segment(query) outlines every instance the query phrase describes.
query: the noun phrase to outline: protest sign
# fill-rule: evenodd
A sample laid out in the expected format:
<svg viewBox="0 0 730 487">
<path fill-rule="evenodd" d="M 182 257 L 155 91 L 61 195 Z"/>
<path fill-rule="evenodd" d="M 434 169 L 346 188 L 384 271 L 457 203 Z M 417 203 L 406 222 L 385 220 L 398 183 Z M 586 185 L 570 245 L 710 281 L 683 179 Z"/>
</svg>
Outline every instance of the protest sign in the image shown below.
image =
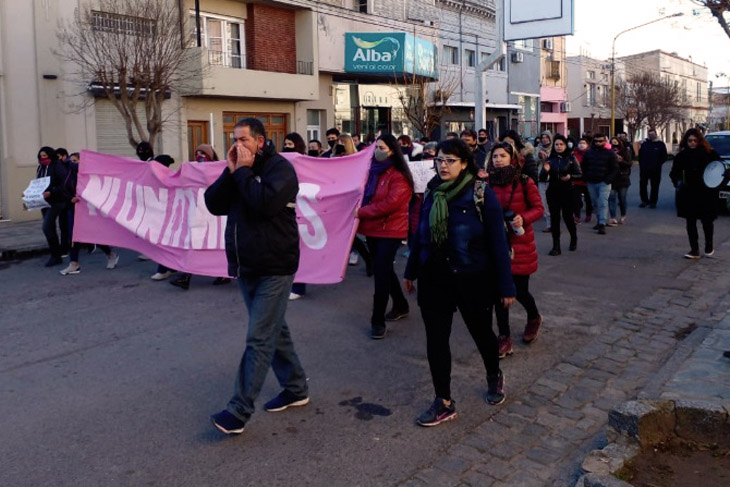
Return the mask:
<svg viewBox="0 0 730 487">
<path fill-rule="evenodd" d="M 30 181 L 29 186 L 23 191 L 23 205 L 26 210 L 32 210 L 51 207 L 50 206 L 43 196 L 43 192 L 47 189 L 50 184 L 50 176 L 39 178 Z"/>
</svg>

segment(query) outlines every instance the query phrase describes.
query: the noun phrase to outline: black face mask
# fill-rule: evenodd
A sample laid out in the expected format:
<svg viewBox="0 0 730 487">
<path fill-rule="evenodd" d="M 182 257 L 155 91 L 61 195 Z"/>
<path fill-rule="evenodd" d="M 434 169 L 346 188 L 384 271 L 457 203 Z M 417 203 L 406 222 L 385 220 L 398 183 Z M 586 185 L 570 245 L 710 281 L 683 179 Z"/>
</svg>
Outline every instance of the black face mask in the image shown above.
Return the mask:
<svg viewBox="0 0 730 487">
<path fill-rule="evenodd" d="M 319 154 L 319 150 L 314 149 L 310 149 L 309 151 L 308 149 L 308 155 L 312 157 L 319 157 L 320 153 Z"/>
<path fill-rule="evenodd" d="M 284 147 L 281 152 L 295 152 L 296 150 L 295 148 L 291 147 Z"/>
<path fill-rule="evenodd" d="M 327 142 L 331 150 L 336 144 L 338 142 L 335 140 L 328 140 Z"/>
<path fill-rule="evenodd" d="M 487 137 L 478 137 L 478 141 L 481 143 L 485 143 L 487 141 Z"/>
</svg>

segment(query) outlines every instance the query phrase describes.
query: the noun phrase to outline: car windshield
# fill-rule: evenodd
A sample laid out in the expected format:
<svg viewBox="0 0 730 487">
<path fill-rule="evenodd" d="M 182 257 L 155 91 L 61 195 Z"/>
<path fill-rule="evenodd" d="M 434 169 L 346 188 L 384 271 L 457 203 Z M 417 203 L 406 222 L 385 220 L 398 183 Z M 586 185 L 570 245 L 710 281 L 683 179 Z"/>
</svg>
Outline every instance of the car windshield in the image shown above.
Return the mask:
<svg viewBox="0 0 730 487">
<path fill-rule="evenodd" d="M 706 138 L 712 147 L 721 157 L 726 158 L 730 158 L 730 135 L 721 135 L 719 134 L 715 135 L 709 134 Z"/>
</svg>

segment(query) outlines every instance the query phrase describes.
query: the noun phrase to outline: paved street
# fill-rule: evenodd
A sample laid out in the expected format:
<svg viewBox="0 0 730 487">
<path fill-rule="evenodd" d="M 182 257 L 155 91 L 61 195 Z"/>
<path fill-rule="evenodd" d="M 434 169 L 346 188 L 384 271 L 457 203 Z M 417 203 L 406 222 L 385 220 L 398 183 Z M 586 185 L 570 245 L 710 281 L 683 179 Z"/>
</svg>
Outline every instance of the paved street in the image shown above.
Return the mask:
<svg viewBox="0 0 730 487">
<path fill-rule="evenodd" d="M 629 194 L 628 224 L 608 230 L 608 236 L 595 235 L 587 223 L 579 226 L 578 252 L 567 252 L 567 234 L 562 257 L 548 257 L 550 235 L 537 232 L 541 268 L 531 284 L 545 323 L 541 336 L 530 348 L 516 342 L 515 355 L 504 361 L 508 399 L 502 406 L 490 407 L 482 400 L 486 389 L 481 361 L 460 319 L 456 320 L 452 340 L 454 397 L 460 417 L 436 428 L 418 428 L 413 420 L 432 401 L 432 388 L 425 356 L 425 337 L 414 297 L 410 317 L 394 324 L 385 341 L 368 339 L 372 283 L 361 267 L 349 268 L 347 280 L 336 286 L 311 286 L 305 299 L 289 304 L 288 318 L 301 359 L 310 378 L 311 405 L 279 413 L 257 412 L 240 438 L 224 438 L 210 424 L 207 416 L 226 405 L 244 343 L 245 309 L 235 286 L 212 287 L 211 278 L 195 277 L 188 292 L 149 279 L 155 264 L 137 261 L 135 252 L 123 251 L 118 269 L 108 271 L 103 254 L 82 255 L 82 274 L 65 277 L 43 267 L 44 258 L 0 263 L 0 435 L 0 486 L 264 485 L 361 486 L 402 485 L 571 486 L 582 458 L 600 439 L 610 407 L 647 389 L 670 398 L 680 382 L 664 390 L 668 362 L 703 329 L 705 338 L 728 313 L 730 234 L 727 215 L 716 221 L 716 259 L 693 262 L 680 258 L 688 249 L 683 221 L 675 217 L 667 163 L 659 209 L 638 209 L 638 167 Z M 526 317 L 519 305 L 512 313 L 513 334 L 519 338 Z M 259 404 L 279 391 L 270 374 Z M 725 330 L 707 344 L 718 346 Z M 679 371 L 692 375 L 693 366 Z"/>
</svg>

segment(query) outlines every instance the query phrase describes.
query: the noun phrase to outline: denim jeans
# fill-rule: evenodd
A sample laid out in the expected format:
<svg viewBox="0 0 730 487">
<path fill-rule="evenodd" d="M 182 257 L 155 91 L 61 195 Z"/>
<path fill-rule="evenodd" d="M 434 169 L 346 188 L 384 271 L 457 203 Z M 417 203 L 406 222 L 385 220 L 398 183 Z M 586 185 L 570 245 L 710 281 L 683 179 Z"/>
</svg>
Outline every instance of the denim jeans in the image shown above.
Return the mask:
<svg viewBox="0 0 730 487">
<path fill-rule="evenodd" d="M 245 351 L 241 359 L 235 383 L 234 394 L 227 406 L 228 411 L 245 423 L 254 412 L 254 402 L 259 394 L 271 366 L 281 387 L 298 397 L 306 397 L 308 393 L 306 376 L 295 350 L 285 316 L 289 293 L 293 282 L 294 275 L 277 276 L 241 277 L 238 281 L 248 312 L 248 327 Z"/>
<path fill-rule="evenodd" d="M 547 192 L 548 182 L 539 182 L 538 187 L 542 202 L 544 210 L 543 216 L 547 227 L 551 226 L 550 210 L 547 201 L 546 190 Z"/>
<path fill-rule="evenodd" d="M 603 182 L 598 183 L 587 183 L 588 188 L 593 204 L 598 224 L 601 225 L 606 225 L 608 218 L 608 200 L 611 189 L 611 185 Z"/>
<path fill-rule="evenodd" d="M 628 187 L 622 187 L 624 188 L 612 189 L 608 200 L 610 216 L 612 218 L 617 218 L 618 215 L 617 210 L 617 203 L 620 210 L 621 217 L 626 216 L 627 210 L 627 197 Z"/>
</svg>

